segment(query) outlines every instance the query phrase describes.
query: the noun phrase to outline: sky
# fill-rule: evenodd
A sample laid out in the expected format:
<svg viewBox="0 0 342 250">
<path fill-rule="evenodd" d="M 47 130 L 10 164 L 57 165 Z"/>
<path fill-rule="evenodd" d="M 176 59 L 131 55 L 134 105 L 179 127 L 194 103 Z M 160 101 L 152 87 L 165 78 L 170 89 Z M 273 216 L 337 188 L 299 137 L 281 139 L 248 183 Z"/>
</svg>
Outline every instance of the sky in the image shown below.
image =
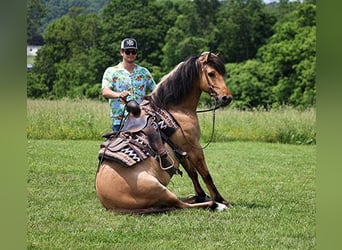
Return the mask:
<svg viewBox="0 0 342 250">
<path fill-rule="evenodd" d="M 279 0 L 263 0 L 264 3 L 277 2 L 279 2 Z M 296 0 L 289 0 L 292 1 L 298 1 Z"/>
<path fill-rule="evenodd" d="M 263 0 L 263 2 L 267 3 L 274 2 L 279 2 L 279 0 Z"/>
</svg>

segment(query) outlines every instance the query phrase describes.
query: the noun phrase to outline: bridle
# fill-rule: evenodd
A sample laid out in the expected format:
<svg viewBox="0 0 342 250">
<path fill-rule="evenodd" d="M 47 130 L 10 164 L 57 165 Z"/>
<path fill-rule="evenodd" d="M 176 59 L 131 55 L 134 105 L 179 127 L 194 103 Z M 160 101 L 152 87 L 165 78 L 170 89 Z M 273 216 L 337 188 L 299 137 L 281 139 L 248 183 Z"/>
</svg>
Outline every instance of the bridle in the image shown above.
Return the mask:
<svg viewBox="0 0 342 250">
<path fill-rule="evenodd" d="M 208 74 L 207 69 L 207 62 L 206 60 L 203 64 L 202 68 L 202 72 L 204 72 L 206 79 L 207 83 L 209 87 L 210 92 L 209 93 L 210 97 L 214 99 L 215 101 L 215 106 L 212 108 L 207 109 L 203 110 L 197 110 L 196 113 L 202 113 L 206 112 L 213 111 L 212 123 L 212 127 L 211 134 L 209 141 L 207 142 L 205 146 L 199 148 L 203 149 L 207 148 L 212 141 L 213 139 L 215 127 L 215 120 L 216 116 L 215 112 L 220 106 L 217 101 L 217 94 L 214 89 L 214 86 L 211 81 Z M 183 136 L 187 141 L 184 132 L 181 126 L 180 126 Z M 188 141 L 188 142 L 192 147 L 197 148 L 197 146 L 193 145 Z"/>
<path fill-rule="evenodd" d="M 214 99 L 215 101 L 215 106 L 212 108 L 207 109 L 203 110 L 199 110 L 195 112 L 200 113 L 206 112 L 213 111 L 214 111 L 220 107 L 218 104 L 217 99 L 217 94 L 214 89 L 214 84 L 213 86 L 212 82 L 209 77 L 207 70 L 207 62 L 204 62 L 204 65 L 202 67 L 202 71 L 203 71 L 206 78 L 207 83 L 209 87 L 209 93 L 210 97 Z"/>
</svg>

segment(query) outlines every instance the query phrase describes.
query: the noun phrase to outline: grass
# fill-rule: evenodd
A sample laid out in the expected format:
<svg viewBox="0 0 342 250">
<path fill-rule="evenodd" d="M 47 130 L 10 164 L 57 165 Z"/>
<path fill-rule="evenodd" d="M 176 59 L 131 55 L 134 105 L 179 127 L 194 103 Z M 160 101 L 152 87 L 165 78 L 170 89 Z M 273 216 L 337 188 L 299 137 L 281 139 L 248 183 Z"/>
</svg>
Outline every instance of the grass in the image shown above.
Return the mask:
<svg viewBox="0 0 342 250">
<path fill-rule="evenodd" d="M 242 141 L 251 141 L 274 142 L 296 144 L 316 144 L 316 133 L 315 126 L 316 114 L 314 108 L 301 111 L 288 107 L 276 110 L 266 111 L 261 110 L 253 111 L 241 111 L 228 108 L 217 110 L 216 117 L 215 132 L 213 142 Z M 100 140 L 102 134 L 110 130 L 109 106 L 107 102 L 84 100 L 61 100 L 57 101 L 45 100 L 27 100 L 27 137 L 30 139 L 69 139 Z M 199 113 L 199 117 L 202 135 L 202 143 L 208 142 L 211 136 L 212 124 L 212 113 Z"/>
<path fill-rule="evenodd" d="M 182 210 L 164 214 L 143 216 L 121 215 L 109 212 L 103 209 L 96 196 L 94 184 L 100 140 L 42 140 L 28 139 L 28 165 L 27 190 L 28 198 L 27 249 L 187 249 L 316 249 L 315 226 L 315 191 L 316 145 L 294 145 L 273 143 L 232 141 L 223 143 L 212 143 L 205 151 L 207 162 L 213 178 L 222 195 L 234 204 L 234 209 L 219 213 L 202 210 Z M 175 176 L 168 187 L 179 196 L 184 197 L 194 192 L 186 173 L 183 177 Z"/>
<path fill-rule="evenodd" d="M 27 137 L 37 139 L 101 139 L 101 135 L 109 131 L 111 124 L 109 113 L 109 108 L 108 104 L 100 101 L 81 100 L 61 100 L 57 101 L 45 100 L 28 100 L 27 105 Z"/>
<path fill-rule="evenodd" d="M 262 110 L 246 111 L 240 111 L 236 109 L 227 109 L 217 111 L 215 122 L 215 136 L 214 141 L 218 141 L 221 142 L 234 140 L 243 141 L 253 141 L 274 142 L 296 144 L 316 144 L 316 139 L 315 124 L 316 116 L 315 109 L 309 109 L 302 111 L 287 107 L 276 110 L 266 111 Z M 202 139 L 207 140 L 209 139 L 212 125 L 212 114 L 210 113 L 199 114 L 201 123 L 202 135 Z"/>
<path fill-rule="evenodd" d="M 33 65 L 35 61 L 35 56 L 27 56 L 27 62 L 28 64 L 32 64 Z"/>
</svg>

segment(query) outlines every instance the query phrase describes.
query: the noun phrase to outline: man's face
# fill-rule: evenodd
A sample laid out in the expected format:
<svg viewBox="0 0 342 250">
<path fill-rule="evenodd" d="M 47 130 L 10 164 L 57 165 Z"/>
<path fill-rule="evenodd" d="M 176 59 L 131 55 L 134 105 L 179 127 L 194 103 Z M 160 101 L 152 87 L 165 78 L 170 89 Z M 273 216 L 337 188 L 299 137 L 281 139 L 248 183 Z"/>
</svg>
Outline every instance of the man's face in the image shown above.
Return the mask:
<svg viewBox="0 0 342 250">
<path fill-rule="evenodd" d="M 135 61 L 137 54 L 137 50 L 135 49 L 121 49 L 121 55 L 125 61 L 129 62 L 131 63 Z"/>
</svg>

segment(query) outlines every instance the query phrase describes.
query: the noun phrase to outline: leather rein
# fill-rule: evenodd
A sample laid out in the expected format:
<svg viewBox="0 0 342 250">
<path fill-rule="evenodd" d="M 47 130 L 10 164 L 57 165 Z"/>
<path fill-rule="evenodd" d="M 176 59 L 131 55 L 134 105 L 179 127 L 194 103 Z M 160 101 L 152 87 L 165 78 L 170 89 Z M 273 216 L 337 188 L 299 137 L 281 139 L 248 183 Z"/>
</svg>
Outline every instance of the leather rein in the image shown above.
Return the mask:
<svg viewBox="0 0 342 250">
<path fill-rule="evenodd" d="M 213 111 L 212 123 L 212 127 L 211 134 L 209 141 L 202 147 L 199 148 L 203 150 L 208 147 L 212 141 L 213 139 L 215 127 L 216 114 L 215 111 L 220 107 L 217 102 L 216 98 L 215 98 L 217 94 L 215 93 L 213 85 L 210 80 L 206 69 L 207 65 L 204 65 L 203 70 L 205 73 L 206 79 L 209 86 L 210 91 L 210 95 L 215 101 L 215 106 L 212 108 L 207 109 L 203 110 L 196 110 L 196 113 L 201 113 Z M 186 138 L 183 130 L 181 126 L 179 126 L 182 132 L 183 136 L 193 148 L 198 148 L 196 145 L 192 145 Z"/>
<path fill-rule="evenodd" d="M 217 102 L 216 97 L 216 93 L 215 93 L 213 85 L 210 80 L 208 74 L 207 69 L 207 65 L 204 66 L 204 67 L 206 79 L 209 86 L 210 91 L 211 91 L 210 95 L 215 101 L 215 106 L 212 108 L 207 109 L 203 110 L 196 111 L 196 113 L 201 113 L 213 111 L 212 122 L 212 126 L 211 135 L 209 140 L 206 144 L 206 145 L 200 148 L 204 149 L 207 148 L 209 146 L 213 139 L 214 135 L 215 125 L 216 115 L 215 111 L 220 107 Z"/>
</svg>

